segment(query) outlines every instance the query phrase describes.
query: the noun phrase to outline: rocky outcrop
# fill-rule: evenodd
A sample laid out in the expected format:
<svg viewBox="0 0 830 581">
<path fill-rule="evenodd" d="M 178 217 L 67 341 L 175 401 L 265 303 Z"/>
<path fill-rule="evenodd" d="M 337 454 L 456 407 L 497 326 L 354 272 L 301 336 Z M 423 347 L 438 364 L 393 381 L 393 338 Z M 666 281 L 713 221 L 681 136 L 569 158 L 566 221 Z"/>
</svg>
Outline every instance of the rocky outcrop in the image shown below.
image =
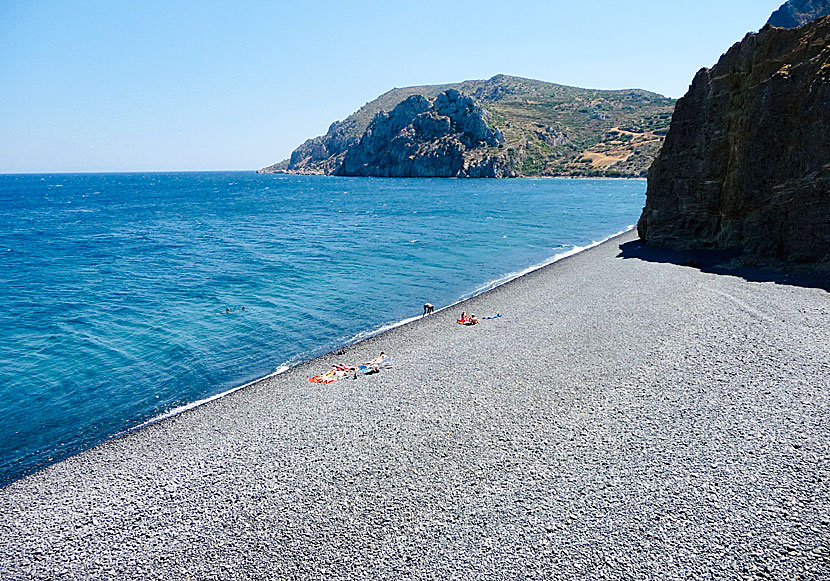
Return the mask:
<svg viewBox="0 0 830 581">
<path fill-rule="evenodd" d="M 649 171 L 647 202 L 638 226 L 640 237 L 652 245 L 680 249 L 703 248 L 738 249 L 761 261 L 830 264 L 830 16 L 796 29 L 766 27 L 732 47 L 712 69 L 699 70 L 687 94 L 679 100 L 664 145 Z"/>
<path fill-rule="evenodd" d="M 452 89 L 439 94 L 434 101 L 420 95 L 413 95 L 402 102 L 390 112 L 379 112 L 359 141 L 348 148 L 336 173 L 345 176 L 416 177 L 502 177 L 509 173 L 504 164 L 492 159 L 501 155 L 485 154 L 476 160 L 475 155 L 487 148 L 496 148 L 505 141 L 500 131 L 490 128 L 488 124 L 489 113 L 476 105 L 471 97 Z"/>
<path fill-rule="evenodd" d="M 788 0 L 777 10 L 772 14 L 767 24 L 778 27 L 787 28 L 796 28 L 823 16 L 830 15 L 830 0 Z"/>
</svg>

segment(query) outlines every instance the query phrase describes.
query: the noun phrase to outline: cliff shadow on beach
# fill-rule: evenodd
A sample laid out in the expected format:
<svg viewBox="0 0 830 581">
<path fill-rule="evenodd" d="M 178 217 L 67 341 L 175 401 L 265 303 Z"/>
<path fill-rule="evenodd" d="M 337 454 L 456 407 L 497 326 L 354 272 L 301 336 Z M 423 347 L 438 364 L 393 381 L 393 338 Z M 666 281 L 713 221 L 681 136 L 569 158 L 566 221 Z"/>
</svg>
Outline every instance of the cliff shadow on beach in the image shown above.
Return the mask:
<svg viewBox="0 0 830 581">
<path fill-rule="evenodd" d="M 804 270 L 786 271 L 768 267 L 740 265 L 743 254 L 740 250 L 673 250 L 648 245 L 639 238 L 619 245 L 620 252 L 616 258 L 642 260 L 648 262 L 669 263 L 694 268 L 707 273 L 736 276 L 751 282 L 773 282 L 778 284 L 821 289 L 830 293 L 830 273 Z"/>
</svg>

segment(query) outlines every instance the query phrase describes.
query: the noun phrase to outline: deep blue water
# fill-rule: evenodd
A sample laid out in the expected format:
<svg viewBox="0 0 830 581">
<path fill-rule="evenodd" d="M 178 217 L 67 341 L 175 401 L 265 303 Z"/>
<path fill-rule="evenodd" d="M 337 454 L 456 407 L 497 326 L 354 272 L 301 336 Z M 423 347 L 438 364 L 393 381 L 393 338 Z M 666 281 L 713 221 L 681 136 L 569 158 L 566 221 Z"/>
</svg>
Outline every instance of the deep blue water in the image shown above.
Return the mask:
<svg viewBox="0 0 830 581">
<path fill-rule="evenodd" d="M 603 239 L 635 223 L 644 204 L 645 181 L 529 179 L 510 180 L 384 179 L 281 176 L 235 173 L 0 175 L 0 485 L 168 411 L 269 374 L 280 367 L 327 352 L 361 334 L 421 313 L 424 301 L 443 306 L 475 293 L 487 284 L 573 248 Z"/>
</svg>

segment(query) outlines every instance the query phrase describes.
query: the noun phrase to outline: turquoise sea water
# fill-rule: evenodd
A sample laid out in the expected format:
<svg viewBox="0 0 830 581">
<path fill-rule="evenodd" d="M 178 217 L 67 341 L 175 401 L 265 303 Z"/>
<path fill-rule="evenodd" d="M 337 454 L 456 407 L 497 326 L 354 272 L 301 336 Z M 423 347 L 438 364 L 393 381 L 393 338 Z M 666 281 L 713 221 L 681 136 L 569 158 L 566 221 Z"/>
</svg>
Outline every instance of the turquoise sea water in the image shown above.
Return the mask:
<svg viewBox="0 0 830 581">
<path fill-rule="evenodd" d="M 233 173 L 0 175 L 0 473 L 0 485 L 174 409 L 227 390 L 332 349 L 382 327 L 421 313 L 424 301 L 443 307 L 556 255 L 605 238 L 635 223 L 644 204 L 644 180 L 504 180 L 388 179 L 282 176 Z"/>
</svg>

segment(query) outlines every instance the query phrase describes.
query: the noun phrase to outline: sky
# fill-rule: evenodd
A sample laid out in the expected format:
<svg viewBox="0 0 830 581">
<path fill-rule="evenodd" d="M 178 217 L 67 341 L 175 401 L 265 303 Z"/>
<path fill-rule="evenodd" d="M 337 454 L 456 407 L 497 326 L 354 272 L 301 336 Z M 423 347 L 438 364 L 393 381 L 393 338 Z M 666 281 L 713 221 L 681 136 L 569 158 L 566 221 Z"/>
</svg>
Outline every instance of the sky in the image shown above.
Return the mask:
<svg viewBox="0 0 830 581">
<path fill-rule="evenodd" d="M 305 139 L 325 133 L 331 121 L 342 119 L 390 88 L 488 78 L 499 73 L 588 88 L 607 89 L 642 88 L 676 98 L 684 95 L 697 69 L 714 65 L 722 53 L 749 32 L 758 31 L 783 0 L 701 0 L 686 2 L 641 0 L 576 2 L 529 0 L 458 2 L 286 1 L 83 1 L 0 0 L 0 173 L 136 171 L 254 170 L 284 159 Z"/>
</svg>

